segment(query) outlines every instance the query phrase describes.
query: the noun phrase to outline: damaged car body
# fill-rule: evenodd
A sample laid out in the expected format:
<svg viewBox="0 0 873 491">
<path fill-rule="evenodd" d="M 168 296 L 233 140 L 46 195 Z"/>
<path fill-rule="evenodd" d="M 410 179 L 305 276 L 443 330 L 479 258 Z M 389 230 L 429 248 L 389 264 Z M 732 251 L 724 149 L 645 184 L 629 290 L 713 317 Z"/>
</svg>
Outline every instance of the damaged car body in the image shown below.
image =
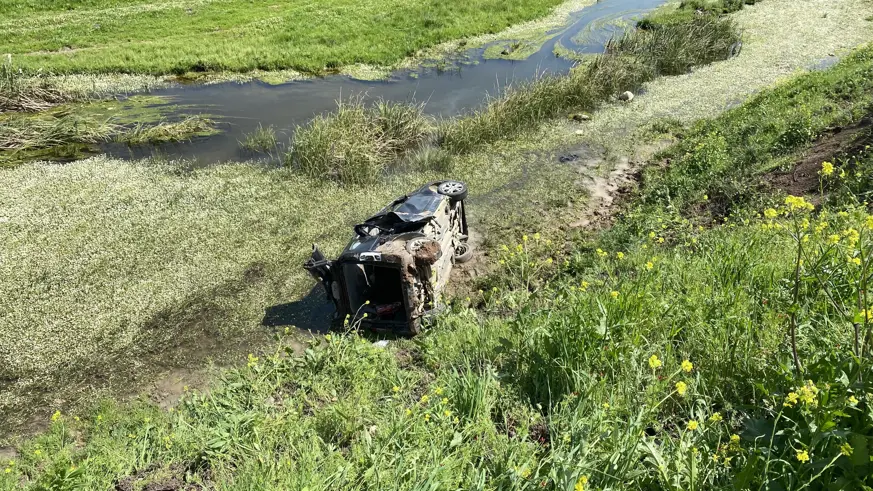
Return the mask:
<svg viewBox="0 0 873 491">
<path fill-rule="evenodd" d="M 373 330 L 412 335 L 420 332 L 422 320 L 435 311 L 440 301 L 440 294 L 447 283 L 454 264 L 468 261 L 472 257 L 465 209 L 466 185 L 458 181 L 445 180 L 429 183 L 410 194 L 398 198 L 370 218 L 354 227 L 355 235 L 335 261 L 327 260 L 316 245 L 303 267 L 323 286 L 328 297 L 336 307 L 335 321 L 349 323 Z"/>
</svg>

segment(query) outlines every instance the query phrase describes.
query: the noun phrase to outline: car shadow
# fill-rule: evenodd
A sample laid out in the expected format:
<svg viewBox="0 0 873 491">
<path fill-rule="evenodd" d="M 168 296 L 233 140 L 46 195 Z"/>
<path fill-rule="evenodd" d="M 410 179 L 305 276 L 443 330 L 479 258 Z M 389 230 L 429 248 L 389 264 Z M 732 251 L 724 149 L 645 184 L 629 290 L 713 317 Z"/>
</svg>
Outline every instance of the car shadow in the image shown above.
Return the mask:
<svg viewBox="0 0 873 491">
<path fill-rule="evenodd" d="M 263 326 L 272 328 L 291 327 L 320 334 L 324 334 L 330 331 L 332 320 L 335 310 L 333 304 L 328 299 L 322 286 L 317 283 L 307 295 L 299 300 L 288 303 L 275 305 L 267 308 L 261 323 Z"/>
</svg>

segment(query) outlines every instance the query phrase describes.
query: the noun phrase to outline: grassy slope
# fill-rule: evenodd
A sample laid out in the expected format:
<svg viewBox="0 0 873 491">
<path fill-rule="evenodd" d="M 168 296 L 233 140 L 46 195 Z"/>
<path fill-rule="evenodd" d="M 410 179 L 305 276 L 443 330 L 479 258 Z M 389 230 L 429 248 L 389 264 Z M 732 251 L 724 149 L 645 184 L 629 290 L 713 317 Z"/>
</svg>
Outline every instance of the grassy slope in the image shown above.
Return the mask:
<svg viewBox="0 0 873 491">
<path fill-rule="evenodd" d="M 449 40 L 486 32 L 496 32 L 512 24 L 545 15 L 560 0 L 512 1 L 479 0 L 459 1 L 416 0 L 412 1 L 387 0 L 308 2 L 300 0 L 257 1 L 205 0 L 164 0 L 157 2 L 128 0 L 119 2 L 76 1 L 60 4 L 52 1 L 4 2 L 0 7 L 0 52 L 14 54 L 16 62 L 27 68 L 66 73 L 147 73 L 158 74 L 208 70 L 247 71 L 255 69 L 271 70 L 290 68 L 314 73 L 355 63 L 392 64 L 422 48 Z"/>
<path fill-rule="evenodd" d="M 390 198 L 443 173 L 413 172 L 369 188 L 352 204 L 341 189 L 285 173 L 265 171 L 253 165 L 222 166 L 190 173 L 173 166 L 148 166 L 101 158 L 68 166 L 34 165 L 7 172 L 0 186 L 8 247 L 2 251 L 6 313 L 0 331 L 10 342 L 1 344 L 0 353 L 8 383 L 0 401 L 7 421 L 13 422 L 12 410 L 46 414 L 51 408 L 33 401 L 64 399 L 74 403 L 77 392 L 91 393 L 80 385 L 83 373 L 103 372 L 114 376 L 98 382 L 98 387 L 128 386 L 131 375 L 147 380 L 164 367 L 197 365 L 204 356 L 218 356 L 233 340 L 262 336 L 264 309 L 296 299 L 309 284 L 299 266 L 309 243 L 315 241 L 336 251 L 346 237 L 350 225 L 368 210 L 375 210 Z M 487 241 L 504 233 L 508 223 L 521 227 L 540 227 L 542 206 L 558 214 L 574 214 L 567 201 L 577 201 L 576 167 L 555 166 L 556 155 L 543 155 L 543 149 L 579 145 L 578 126 L 557 125 L 523 137 L 507 149 L 505 141 L 459 160 L 452 174 L 467 181 L 476 192 L 474 215 Z M 761 31 L 757 25 L 743 57 L 720 65 L 719 70 L 732 70 L 747 63 L 781 63 L 782 50 L 775 55 L 754 46 L 771 45 L 784 37 L 784 31 Z M 766 4 L 748 10 L 757 24 L 789 6 L 775 0 L 771 11 Z M 707 85 L 720 71 L 703 69 L 673 80 L 673 84 L 694 81 Z M 773 79 L 763 78 L 719 93 L 723 97 L 738 98 Z M 791 58 L 791 66 L 800 67 L 833 48 L 829 37 L 805 58 Z M 845 26 L 845 33 L 857 33 L 858 26 L 831 12 L 827 19 Z M 701 102 L 687 93 L 671 101 L 684 106 Z M 646 107 L 644 96 L 628 108 Z M 191 354 L 188 346 L 208 346 Z M 54 391 L 61 383 L 66 389 L 63 395 Z M 37 287 L 40 282 L 52 286 L 49 290 Z M 528 196 L 539 196 L 532 207 Z M 534 179 L 527 169 L 539 169 Z M 811 42 L 802 34 L 797 42 Z M 161 354 L 154 346 L 170 350 Z M 189 335 L 174 336 L 181 329 Z"/>
<path fill-rule="evenodd" d="M 866 209 L 854 197 L 869 191 L 873 154 L 862 149 L 855 158 L 834 161 L 849 177 L 825 179 L 832 199 L 813 214 L 798 210 L 774 218 L 757 213 L 781 202 L 780 195 L 761 190 L 753 206 L 741 199 L 725 224 L 698 228 L 699 215 L 684 212 L 693 202 L 705 207 L 710 200 L 698 193 L 718 190 L 718 180 L 706 180 L 675 207 L 662 191 L 690 176 L 721 172 L 726 160 L 740 162 L 763 141 L 781 141 L 780 153 L 762 152 L 755 167 L 734 177 L 753 187 L 764 169 L 802 151 L 831 125 L 855 122 L 866 112 L 873 89 L 873 47 L 866 47 L 828 72 L 804 75 L 690 131 L 669 153 L 676 159 L 667 172 L 652 170 L 617 227 L 576 245 L 570 253 L 531 233 L 497 253 L 503 267 L 474 298 L 460 300 L 436 328 L 417 340 L 381 350 L 351 334 L 312 343 L 303 356 L 284 357 L 281 351 L 250 358 L 246 367 L 227 372 L 208 394 L 190 394 L 173 413 L 145 404 L 126 406 L 103 404 L 82 421 L 58 414 L 48 432 L 21 446 L 21 456 L 0 479 L 8 487 L 33 483 L 102 488 L 129 474 L 138 486 L 178 479 L 228 489 L 701 489 L 757 489 L 767 481 L 781 489 L 820 488 L 858 489 L 869 482 L 873 386 L 858 382 L 858 374 L 872 375 L 868 354 L 860 366 L 851 356 L 853 319 L 865 328 L 855 311 L 873 242 Z M 785 333 L 790 311 L 799 317 L 799 355 L 806 369 L 803 375 L 793 372 Z M 801 286 L 793 297 L 797 243 L 792 234 L 808 234 Z M 738 135 L 736 144 L 710 153 L 727 135 Z"/>
</svg>

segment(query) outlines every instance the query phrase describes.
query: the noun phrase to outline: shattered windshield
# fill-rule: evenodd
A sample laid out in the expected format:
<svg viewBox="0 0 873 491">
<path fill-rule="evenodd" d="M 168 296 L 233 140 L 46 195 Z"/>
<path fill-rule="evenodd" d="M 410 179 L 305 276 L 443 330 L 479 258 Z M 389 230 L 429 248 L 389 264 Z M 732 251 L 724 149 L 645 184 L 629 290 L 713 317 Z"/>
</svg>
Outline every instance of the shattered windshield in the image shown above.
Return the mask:
<svg viewBox="0 0 873 491">
<path fill-rule="evenodd" d="M 396 205 L 391 211 L 400 218 L 405 221 L 417 221 L 432 215 L 438 208 L 441 201 L 440 195 L 429 192 L 422 192 L 410 196 L 404 201 Z"/>
</svg>

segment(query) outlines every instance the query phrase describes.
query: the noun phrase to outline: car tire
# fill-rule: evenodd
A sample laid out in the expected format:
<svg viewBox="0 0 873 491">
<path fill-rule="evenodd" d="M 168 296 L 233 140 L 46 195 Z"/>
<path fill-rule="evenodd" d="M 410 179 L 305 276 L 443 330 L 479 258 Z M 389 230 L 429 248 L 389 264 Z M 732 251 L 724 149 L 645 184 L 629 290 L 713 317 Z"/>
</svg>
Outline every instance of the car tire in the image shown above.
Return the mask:
<svg viewBox="0 0 873 491">
<path fill-rule="evenodd" d="M 463 201 L 467 196 L 468 192 L 466 184 L 460 181 L 448 180 L 438 184 L 437 188 L 437 192 L 442 195 L 448 196 L 453 202 Z"/>
<path fill-rule="evenodd" d="M 455 249 L 453 259 L 455 264 L 462 264 L 467 262 L 471 260 L 473 256 L 473 247 L 467 242 L 465 241 L 460 243 Z"/>
</svg>

